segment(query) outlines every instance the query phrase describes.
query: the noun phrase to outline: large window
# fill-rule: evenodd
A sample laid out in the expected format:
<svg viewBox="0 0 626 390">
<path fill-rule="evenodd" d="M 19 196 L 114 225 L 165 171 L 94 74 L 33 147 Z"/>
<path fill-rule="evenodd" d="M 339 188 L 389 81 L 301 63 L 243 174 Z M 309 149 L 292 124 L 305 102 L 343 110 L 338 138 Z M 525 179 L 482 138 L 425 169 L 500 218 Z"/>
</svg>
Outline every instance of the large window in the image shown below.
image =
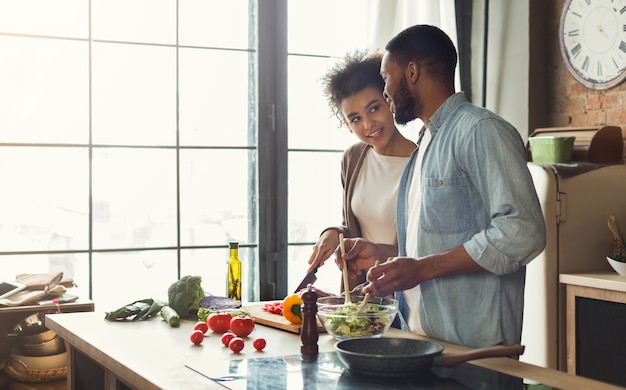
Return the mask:
<svg viewBox="0 0 626 390">
<path fill-rule="evenodd" d="M 286 0 L 263 1 L 153 0 L 8 0 L 0 2 L 0 159 L 0 274 L 9 280 L 18 273 L 62 271 L 77 282 L 80 296 L 92 298 L 102 311 L 147 296 L 166 298 L 167 286 L 183 274 L 201 274 L 205 291 L 224 295 L 228 240 L 238 240 L 245 269 L 244 296 L 249 300 L 281 298 L 302 279 L 311 247 L 324 227 L 340 223 L 341 193 L 339 163 L 342 150 L 356 139 L 332 117 L 320 90 L 319 77 L 336 58 L 355 48 L 371 48 L 372 25 L 384 1 Z M 327 267 L 329 286 L 339 287 L 335 268 Z"/>
</svg>

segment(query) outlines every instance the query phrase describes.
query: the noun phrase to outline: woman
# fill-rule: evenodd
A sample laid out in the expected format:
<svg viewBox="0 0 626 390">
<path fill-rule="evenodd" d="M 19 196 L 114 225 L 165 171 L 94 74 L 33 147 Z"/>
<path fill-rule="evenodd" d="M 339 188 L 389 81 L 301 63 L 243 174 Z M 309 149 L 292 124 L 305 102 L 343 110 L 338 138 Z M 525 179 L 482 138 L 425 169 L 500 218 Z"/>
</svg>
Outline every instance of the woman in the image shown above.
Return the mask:
<svg viewBox="0 0 626 390">
<path fill-rule="evenodd" d="M 324 264 L 339 244 L 339 233 L 343 233 L 345 237 L 361 237 L 378 242 L 393 244 L 397 242 L 395 221 L 396 211 L 396 199 L 400 177 L 407 162 L 416 145 L 400 133 L 395 124 L 392 113 L 383 95 L 384 82 L 380 74 L 381 54 L 367 55 L 358 51 L 347 55 L 343 60 L 335 64 L 322 79 L 325 94 L 332 112 L 349 131 L 357 136 L 359 141 L 344 151 L 341 168 L 341 177 L 343 189 L 343 225 L 326 228 L 321 234 L 308 261 L 310 265 L 308 272 Z M 356 278 L 349 278 L 350 290 L 366 281 L 364 273 Z M 328 295 L 323 292 L 318 290 L 319 295 Z"/>
</svg>

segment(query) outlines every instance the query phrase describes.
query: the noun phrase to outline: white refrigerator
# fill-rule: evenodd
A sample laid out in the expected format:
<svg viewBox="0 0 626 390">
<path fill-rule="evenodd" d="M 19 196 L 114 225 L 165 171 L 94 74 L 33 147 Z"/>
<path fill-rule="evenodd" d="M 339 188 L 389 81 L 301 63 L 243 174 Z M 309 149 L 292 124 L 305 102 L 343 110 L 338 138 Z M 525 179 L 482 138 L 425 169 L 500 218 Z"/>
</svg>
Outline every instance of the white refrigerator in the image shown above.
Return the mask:
<svg viewBox="0 0 626 390">
<path fill-rule="evenodd" d="M 606 258 L 613 249 L 613 239 L 607 225 L 608 215 L 615 215 L 619 225 L 626 224 L 626 165 L 622 164 L 603 166 L 581 173 L 593 165 L 586 163 L 562 165 L 545 165 L 528 163 L 546 222 L 547 245 L 544 251 L 527 266 L 522 344 L 527 347 L 520 360 L 531 364 L 555 369 L 566 370 L 565 298 L 565 289 L 559 283 L 559 274 L 611 270 Z"/>
</svg>

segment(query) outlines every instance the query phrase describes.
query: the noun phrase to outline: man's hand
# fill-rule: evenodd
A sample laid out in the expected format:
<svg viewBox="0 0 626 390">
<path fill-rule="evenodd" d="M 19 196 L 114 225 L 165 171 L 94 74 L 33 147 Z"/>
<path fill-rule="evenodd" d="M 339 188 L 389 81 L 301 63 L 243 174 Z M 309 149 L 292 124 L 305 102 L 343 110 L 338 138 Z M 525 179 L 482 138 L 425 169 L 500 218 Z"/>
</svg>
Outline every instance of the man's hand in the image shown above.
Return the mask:
<svg viewBox="0 0 626 390">
<path fill-rule="evenodd" d="M 369 293 L 375 296 L 386 296 L 396 291 L 406 290 L 414 287 L 423 281 L 419 276 L 421 263 L 415 259 L 406 257 L 389 258 L 386 262 L 370 268 L 367 274 L 367 279 L 368 283 L 363 289 L 363 293 Z"/>
</svg>

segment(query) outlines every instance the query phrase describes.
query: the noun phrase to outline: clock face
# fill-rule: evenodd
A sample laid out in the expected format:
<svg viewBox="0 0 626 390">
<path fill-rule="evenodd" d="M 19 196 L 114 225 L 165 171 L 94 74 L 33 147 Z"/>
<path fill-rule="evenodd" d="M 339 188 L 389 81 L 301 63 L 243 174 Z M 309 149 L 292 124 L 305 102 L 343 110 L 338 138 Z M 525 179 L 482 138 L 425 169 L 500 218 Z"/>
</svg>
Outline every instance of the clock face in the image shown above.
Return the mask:
<svg viewBox="0 0 626 390">
<path fill-rule="evenodd" d="M 561 54 L 568 70 L 576 80 L 587 87 L 598 90 L 608 89 L 621 83 L 626 77 L 626 0 L 566 0 L 561 16 L 559 32 Z"/>
</svg>

